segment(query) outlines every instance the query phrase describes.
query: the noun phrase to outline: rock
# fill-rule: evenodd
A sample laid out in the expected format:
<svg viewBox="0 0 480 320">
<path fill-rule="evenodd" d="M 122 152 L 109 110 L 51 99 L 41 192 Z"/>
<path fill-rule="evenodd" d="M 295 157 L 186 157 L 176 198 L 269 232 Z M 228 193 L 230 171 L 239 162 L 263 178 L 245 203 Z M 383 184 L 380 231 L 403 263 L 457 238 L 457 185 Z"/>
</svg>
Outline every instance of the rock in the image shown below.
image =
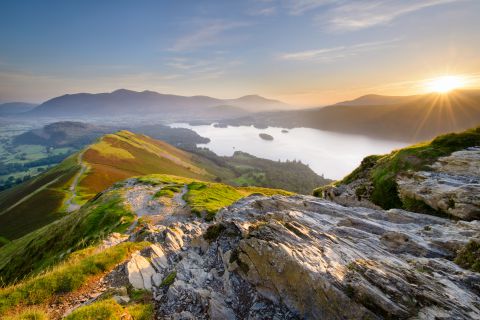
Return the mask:
<svg viewBox="0 0 480 320">
<path fill-rule="evenodd" d="M 404 200 L 413 199 L 424 203 L 433 209 L 461 219 L 468 220 L 480 219 L 480 148 L 470 148 L 465 150 L 454 152 L 449 156 L 440 158 L 431 166 L 431 170 L 427 171 L 409 172 L 398 177 L 397 181 L 399 192 L 399 196 Z"/>
<path fill-rule="evenodd" d="M 265 133 L 261 133 L 260 132 L 259 137 L 264 140 L 270 141 L 274 140 L 273 136 L 270 135 Z"/>
<path fill-rule="evenodd" d="M 302 318 L 314 319 L 413 318 L 429 319 L 439 314 L 447 318 L 480 318 L 480 302 L 479 291 L 480 275 L 460 268 L 448 259 L 456 254 L 449 250 L 451 241 L 465 243 L 473 236 L 480 237 L 480 227 L 478 223 L 455 222 L 440 218 L 398 210 L 387 211 L 362 208 L 345 207 L 324 200 L 303 196 L 286 198 L 277 196 L 272 198 L 246 198 L 217 214 L 217 223 L 234 224 L 243 236 L 234 249 L 237 271 L 249 281 L 262 296 L 276 303 L 281 301 Z M 427 225 L 435 233 L 425 231 Z M 345 221 L 358 221 L 347 225 Z M 406 219 L 399 219 L 400 213 Z"/>
<path fill-rule="evenodd" d="M 129 303 L 130 301 L 130 299 L 128 295 L 122 296 L 116 295 L 111 298 L 114 300 L 118 303 L 122 305 L 125 305 Z"/>
<path fill-rule="evenodd" d="M 138 253 L 134 253 L 131 259 L 127 264 L 126 269 L 129 281 L 132 286 L 136 289 L 143 289 L 151 291 L 152 289 L 152 278 L 156 272 L 148 260 L 142 256 Z"/>
</svg>

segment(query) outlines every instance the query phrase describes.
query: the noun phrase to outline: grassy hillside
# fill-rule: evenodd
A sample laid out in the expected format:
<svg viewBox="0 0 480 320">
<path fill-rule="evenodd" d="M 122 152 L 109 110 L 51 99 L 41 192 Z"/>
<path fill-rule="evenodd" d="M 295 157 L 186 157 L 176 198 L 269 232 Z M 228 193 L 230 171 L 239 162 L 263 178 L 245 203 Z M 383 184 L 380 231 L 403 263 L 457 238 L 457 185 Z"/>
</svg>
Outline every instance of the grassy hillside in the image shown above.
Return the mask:
<svg viewBox="0 0 480 320">
<path fill-rule="evenodd" d="M 73 204 L 80 205 L 114 183 L 125 179 L 129 177 L 154 173 L 165 173 L 206 180 L 210 180 L 215 177 L 199 166 L 192 160 L 193 156 L 166 143 L 126 131 L 121 131 L 115 134 L 108 134 L 79 153 L 72 155 L 57 166 L 32 180 L 0 193 L 0 236 L 10 240 L 18 238 L 63 216 L 68 209 L 66 204 L 67 200 Z M 73 193 L 71 189 L 73 184 Z"/>
<path fill-rule="evenodd" d="M 90 147 L 84 152 L 83 161 L 88 165 L 89 169 L 85 176 L 81 181 L 79 185 L 81 192 L 88 198 L 103 190 L 116 182 L 129 177 L 149 174 L 153 173 L 168 174 L 186 177 L 209 180 L 215 178 L 202 167 L 193 159 L 193 156 L 162 141 L 157 140 L 141 135 L 137 135 L 127 131 L 121 131 L 115 134 L 109 134 L 104 136 L 95 144 Z"/>
<path fill-rule="evenodd" d="M 68 191 L 68 182 L 71 181 L 80 168 L 76 161 L 76 156 L 71 156 L 55 167 L 43 174 L 31 180 L 0 193 L 0 236 L 10 239 L 15 239 L 55 220 L 62 216 L 61 211 L 63 201 Z"/>
<path fill-rule="evenodd" d="M 97 243 L 111 232 L 125 232 L 132 224 L 135 218 L 134 214 L 126 203 L 124 197 L 126 189 L 123 184 L 119 183 L 113 188 L 89 201 L 79 210 L 9 243 L 0 248 L 0 282 L 10 283 L 27 275 L 38 272 L 64 259 L 69 253 Z M 137 178 L 137 183 L 152 186 L 169 185 L 170 189 L 177 193 L 186 186 L 188 190 L 183 197 L 191 211 L 196 215 L 203 216 L 208 220 L 212 218 L 219 209 L 229 205 L 243 197 L 256 193 L 271 195 L 275 194 L 290 195 L 291 193 L 286 191 L 273 189 L 250 187 L 243 187 L 235 188 L 224 184 L 197 180 L 196 179 L 157 174 Z M 178 188 L 171 188 L 174 184 Z M 165 194 L 160 196 L 174 196 Z"/>
<path fill-rule="evenodd" d="M 409 210 L 418 211 L 423 208 L 414 208 L 411 206 L 418 206 L 418 203 L 402 201 L 398 194 L 398 187 L 395 180 L 396 176 L 409 170 L 430 170 L 429 165 L 435 162 L 439 157 L 446 156 L 456 151 L 471 147 L 480 145 L 480 126 L 460 133 L 453 133 L 439 136 L 433 140 L 394 151 L 386 155 L 375 155 L 364 158 L 360 166 L 342 180 L 335 182 L 336 186 L 350 184 L 354 182 L 363 181 L 356 189 L 357 196 L 367 199 L 385 209 L 396 208 L 401 208 Z M 321 196 L 323 188 L 319 188 L 314 191 L 314 195 Z"/>
</svg>

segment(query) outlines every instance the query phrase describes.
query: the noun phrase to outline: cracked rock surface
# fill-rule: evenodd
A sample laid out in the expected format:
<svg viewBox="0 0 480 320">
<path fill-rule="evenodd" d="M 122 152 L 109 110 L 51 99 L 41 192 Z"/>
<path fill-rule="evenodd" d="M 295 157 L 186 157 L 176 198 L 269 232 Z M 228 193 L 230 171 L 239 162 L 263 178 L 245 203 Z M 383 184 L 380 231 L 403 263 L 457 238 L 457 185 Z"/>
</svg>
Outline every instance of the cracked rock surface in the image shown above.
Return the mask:
<svg viewBox="0 0 480 320">
<path fill-rule="evenodd" d="M 156 316 L 160 319 L 473 319 L 480 318 L 480 275 L 461 268 L 452 262 L 457 249 L 470 240 L 480 238 L 480 222 L 456 221 L 394 209 L 388 211 L 357 207 L 348 207 L 309 196 L 275 197 L 250 196 L 218 212 L 213 225 L 192 216 L 183 215 L 175 220 L 159 219 L 157 224 L 147 226 L 130 237 L 140 237 L 153 243 L 151 247 L 134 256 L 127 264 L 126 272 L 133 287 L 151 290 L 155 302 Z"/>
<path fill-rule="evenodd" d="M 476 147 L 452 153 L 450 156 L 439 158 L 431 167 L 431 171 L 410 172 L 397 178 L 397 183 L 399 187 L 399 193 L 400 197 L 407 197 L 422 201 L 434 209 L 464 220 L 480 219 L 480 148 Z"/>
</svg>

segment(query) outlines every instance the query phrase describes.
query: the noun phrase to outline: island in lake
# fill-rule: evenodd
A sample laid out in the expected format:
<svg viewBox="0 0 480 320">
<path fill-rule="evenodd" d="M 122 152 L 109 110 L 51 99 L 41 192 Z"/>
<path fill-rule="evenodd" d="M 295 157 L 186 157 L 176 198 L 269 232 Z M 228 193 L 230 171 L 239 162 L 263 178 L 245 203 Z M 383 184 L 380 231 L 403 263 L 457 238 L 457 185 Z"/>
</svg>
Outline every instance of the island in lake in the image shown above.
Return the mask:
<svg viewBox="0 0 480 320">
<path fill-rule="evenodd" d="M 265 133 L 261 133 L 259 134 L 260 138 L 262 138 L 264 140 L 272 141 L 274 139 L 273 136 L 270 135 Z"/>
</svg>

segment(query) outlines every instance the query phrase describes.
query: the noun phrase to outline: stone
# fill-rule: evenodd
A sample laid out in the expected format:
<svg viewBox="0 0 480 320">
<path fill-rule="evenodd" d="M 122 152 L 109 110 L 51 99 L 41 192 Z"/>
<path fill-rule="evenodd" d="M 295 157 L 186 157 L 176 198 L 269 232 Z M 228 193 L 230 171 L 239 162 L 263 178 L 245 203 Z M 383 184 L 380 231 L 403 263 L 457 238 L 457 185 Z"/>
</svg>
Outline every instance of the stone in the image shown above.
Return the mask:
<svg viewBox="0 0 480 320">
<path fill-rule="evenodd" d="M 480 148 L 471 148 L 464 150 L 455 152 L 448 156 L 439 158 L 431 167 L 429 171 L 408 172 L 400 176 L 396 179 L 399 189 L 399 196 L 403 199 L 413 199 L 423 202 L 432 208 L 443 213 L 465 220 L 469 220 L 480 219 Z"/>
<path fill-rule="evenodd" d="M 127 263 L 126 268 L 127 273 L 130 284 L 136 289 L 143 289 L 151 291 L 152 289 L 152 278 L 156 272 L 148 260 L 142 256 L 138 252 L 133 254 L 129 262 Z"/>
</svg>

